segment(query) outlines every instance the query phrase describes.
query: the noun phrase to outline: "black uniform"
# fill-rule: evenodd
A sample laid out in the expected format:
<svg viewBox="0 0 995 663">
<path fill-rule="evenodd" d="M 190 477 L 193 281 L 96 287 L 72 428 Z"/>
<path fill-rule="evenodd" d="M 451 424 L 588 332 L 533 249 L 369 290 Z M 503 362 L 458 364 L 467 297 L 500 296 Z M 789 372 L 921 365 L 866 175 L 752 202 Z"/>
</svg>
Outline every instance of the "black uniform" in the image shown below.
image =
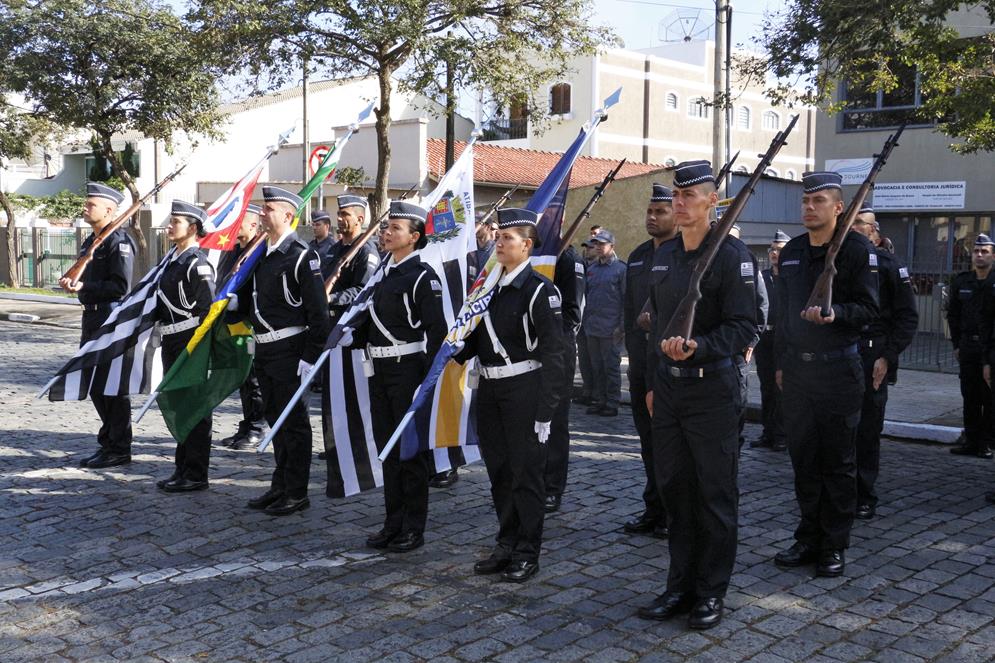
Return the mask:
<svg viewBox="0 0 995 663">
<path fill-rule="evenodd" d="M 173 258 L 164 270 L 157 286 L 156 320 L 161 340 L 163 366 L 164 372 L 168 372 L 185 348 L 200 322 L 209 310 L 215 294 L 215 271 L 202 251 L 196 247 L 191 247 Z M 209 414 L 195 425 L 185 440 L 178 440 L 175 456 L 174 478 L 198 482 L 207 481 L 212 429 L 212 415 Z"/>
<path fill-rule="evenodd" d="M 582 320 L 585 292 L 585 269 L 581 257 L 573 247 L 569 246 L 558 258 L 555 265 L 553 282 L 560 294 L 565 346 L 564 365 L 564 386 L 568 391 L 572 388 L 576 365 L 576 338 Z M 566 485 L 570 443 L 569 426 L 570 397 L 560 398 L 552 419 L 550 436 L 547 442 L 547 457 L 545 475 L 545 495 L 562 495 Z"/>
<path fill-rule="evenodd" d="M 421 261 L 416 251 L 397 265 L 387 265 L 383 280 L 375 286 L 369 318 L 354 331 L 354 346 L 367 346 L 375 372 L 370 381 L 370 403 L 374 437 L 379 451 L 383 449 L 411 405 L 415 392 L 423 380 L 448 331 L 442 303 L 442 285 L 432 268 Z M 384 532 L 423 534 L 427 517 L 429 462 L 428 454 L 419 454 L 406 461 L 400 460 L 400 445 L 396 445 L 383 463 L 384 495 L 386 514 Z M 421 349 L 401 355 L 377 356 L 408 344 L 421 344 Z"/>
<path fill-rule="evenodd" d="M 261 388 L 266 420 L 272 426 L 300 385 L 300 379 L 297 373 L 300 360 L 313 364 L 322 352 L 329 330 L 328 306 L 320 270 L 320 258 L 292 232 L 282 238 L 280 243 L 258 262 L 251 283 L 247 283 L 239 294 L 239 311 L 249 315 L 255 337 L 255 369 Z M 309 477 L 312 433 L 306 403 L 303 399 L 296 404 L 273 440 L 276 468 L 272 476 L 271 488 L 294 500 L 306 497 Z M 276 333 L 287 336 L 270 342 L 266 335 Z"/>
<path fill-rule="evenodd" d="M 535 430 L 535 421 L 550 422 L 563 392 L 564 360 L 563 324 L 558 294 L 552 283 L 526 264 L 508 285 L 498 287 L 488 306 L 487 315 L 506 357 L 495 346 L 487 330 L 486 320 L 481 322 L 467 338 L 464 347 L 454 358 L 461 363 L 476 355 L 483 367 L 498 367 L 530 360 L 542 363 L 539 369 L 509 377 L 490 378 L 481 370 L 477 401 L 477 428 L 481 451 L 491 483 L 491 491 L 499 523 L 494 557 L 519 562 L 537 562 L 541 547 L 545 494 L 543 476 L 546 454 L 545 445 L 539 443 Z"/>
<path fill-rule="evenodd" d="M 347 266 L 342 271 L 328 299 L 333 324 L 351 305 L 356 297 L 373 274 L 380 262 L 380 257 L 375 242 L 371 240 L 363 245 Z M 341 259 L 353 245 L 340 240 L 333 246 L 329 252 L 330 269 L 334 269 Z"/>
<path fill-rule="evenodd" d="M 954 349 L 958 352 L 960 385 L 963 400 L 966 447 L 974 452 L 983 452 L 990 447 L 992 436 L 992 414 L 991 391 L 982 374 L 986 333 L 983 322 L 985 309 L 990 305 L 992 287 L 995 283 L 995 270 L 991 270 L 985 279 L 977 279 L 974 270 L 958 273 L 951 282 L 947 318 Z"/>
<path fill-rule="evenodd" d="M 882 431 L 888 394 L 888 379 L 886 375 L 878 389 L 873 388 L 873 367 L 876 360 L 882 357 L 887 360 L 889 369 L 897 364 L 900 353 L 911 343 L 918 325 L 918 316 L 914 292 L 907 268 L 901 265 L 892 253 L 877 247 L 876 252 L 878 272 L 880 315 L 861 330 L 861 358 L 864 370 L 865 390 L 856 441 L 858 504 L 875 506 L 878 500 L 874 488 L 879 471 L 880 435 Z"/>
<path fill-rule="evenodd" d="M 646 395 L 651 389 L 650 378 L 647 374 L 647 354 L 649 350 L 649 333 L 637 326 L 636 321 L 649 298 L 654 257 L 657 250 L 652 239 L 636 247 L 628 257 L 623 309 L 625 341 L 628 358 L 628 381 L 633 421 L 640 439 L 641 453 L 646 479 L 643 495 L 646 517 L 658 521 L 659 525 L 666 527 L 666 512 L 656 482 L 653 457 L 652 426 L 651 416 L 646 406 Z M 667 246 L 672 248 L 672 243 L 665 243 L 660 247 Z"/>
<path fill-rule="evenodd" d="M 327 279 L 334 268 L 335 261 L 332 256 L 332 251 L 337 242 L 331 232 L 324 240 L 320 241 L 312 239 L 308 246 L 317 253 L 321 261 L 321 271 L 323 279 Z"/>
<path fill-rule="evenodd" d="M 765 327 L 769 311 L 768 293 L 763 278 L 755 278 L 756 309 L 755 313 L 756 325 L 755 333 L 748 344 L 748 348 L 755 348 L 759 341 L 759 336 Z M 739 420 L 738 429 L 739 448 L 741 448 L 745 441 L 744 432 L 746 420 L 746 404 L 748 400 L 748 363 L 745 355 L 746 349 L 734 358 L 736 363 L 740 379 L 742 408 Z M 752 273 L 756 275 L 758 268 L 756 259 L 751 254 L 753 266 Z"/>
<path fill-rule="evenodd" d="M 125 229 L 120 228 L 109 235 L 96 250 L 92 260 L 84 269 L 79 279 L 83 285 L 78 294 L 78 298 L 83 307 L 80 346 L 90 340 L 107 319 L 112 311 L 131 289 L 135 246 Z M 107 396 L 91 392 L 90 397 L 101 420 L 101 426 L 98 433 L 98 443 L 105 454 L 130 456 L 132 439 L 131 414 L 131 405 L 129 396 Z M 81 257 L 88 251 L 96 236 L 92 234 L 83 241 L 80 252 Z M 94 370 L 108 370 L 108 366 Z"/>
<path fill-rule="evenodd" d="M 794 534 L 797 541 L 815 550 L 832 551 L 847 548 L 856 507 L 856 458 L 855 439 L 864 390 L 863 372 L 858 350 L 861 329 L 880 313 L 874 247 L 862 234 L 849 232 L 835 260 L 838 273 L 833 282 L 832 307 L 836 318 L 831 324 L 819 325 L 803 320 L 800 316 L 824 267 L 827 246 L 811 246 L 807 232 L 789 241 L 781 251 L 775 288 L 779 318 L 775 321 L 775 354 L 782 373 L 782 400 L 784 407 L 784 426 L 795 475 L 795 490 L 802 518 Z"/>
<path fill-rule="evenodd" d="M 261 436 L 266 426 L 261 390 L 254 365 L 250 369 L 244 382 L 239 388 L 239 393 L 243 416 L 234 439 L 245 437 L 251 433 Z M 223 284 L 230 276 L 235 265 L 245 250 L 239 243 L 233 249 L 224 253 L 220 259 L 217 273 L 216 284 Z"/>
<path fill-rule="evenodd" d="M 781 393 L 776 384 L 776 361 L 774 349 L 775 326 L 773 322 L 779 315 L 777 308 L 776 280 L 770 268 L 761 271 L 763 282 L 767 291 L 769 308 L 767 317 L 755 349 L 757 373 L 760 382 L 763 432 L 760 446 L 768 446 L 777 450 L 782 450 L 787 447 L 782 420 Z"/>
<path fill-rule="evenodd" d="M 652 419 L 653 453 L 657 484 L 668 509 L 670 562 L 667 591 L 693 594 L 699 599 L 724 597 L 735 560 L 737 540 L 738 470 L 738 421 L 742 407 L 740 379 L 733 359 L 748 345 L 756 330 L 756 290 L 752 256 L 742 241 L 727 236 L 701 284 L 702 298 L 698 304 L 691 337 L 699 344 L 692 358 L 677 363 L 663 355 L 660 344 L 664 330 L 688 290 L 690 277 L 701 250 L 686 251 L 682 237 L 676 238 L 670 251 L 660 249 L 650 299 L 656 322 L 650 350 L 657 355 Z"/>
</svg>

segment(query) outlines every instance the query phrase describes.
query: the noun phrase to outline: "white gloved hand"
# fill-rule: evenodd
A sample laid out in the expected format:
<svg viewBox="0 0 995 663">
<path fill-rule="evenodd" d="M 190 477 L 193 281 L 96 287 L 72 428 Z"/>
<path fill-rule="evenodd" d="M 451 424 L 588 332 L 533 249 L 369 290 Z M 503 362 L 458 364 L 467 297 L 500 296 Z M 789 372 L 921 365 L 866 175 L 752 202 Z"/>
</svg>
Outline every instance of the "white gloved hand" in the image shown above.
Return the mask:
<svg viewBox="0 0 995 663">
<path fill-rule="evenodd" d="M 239 299 L 237 294 L 229 294 L 229 300 L 227 306 L 227 310 L 232 311 L 237 311 L 239 304 Z"/>
<path fill-rule="evenodd" d="M 542 422 L 536 421 L 535 424 L 534 430 L 537 434 L 538 440 L 541 444 L 545 444 L 548 439 L 550 434 L 551 422 Z"/>
<path fill-rule="evenodd" d="M 297 374 L 301 379 L 301 383 L 303 384 L 306 378 L 313 368 L 313 364 L 308 363 L 302 359 L 299 362 L 297 370 Z"/>
</svg>

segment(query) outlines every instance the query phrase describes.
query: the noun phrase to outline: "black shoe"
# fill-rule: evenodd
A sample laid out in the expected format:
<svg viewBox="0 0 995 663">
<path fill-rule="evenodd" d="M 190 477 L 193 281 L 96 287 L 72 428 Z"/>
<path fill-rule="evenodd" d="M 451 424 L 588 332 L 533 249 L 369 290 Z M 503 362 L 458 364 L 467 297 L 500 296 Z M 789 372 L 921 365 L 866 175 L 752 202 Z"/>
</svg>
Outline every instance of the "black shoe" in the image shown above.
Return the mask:
<svg viewBox="0 0 995 663">
<path fill-rule="evenodd" d="M 782 452 L 787 450 L 787 443 L 783 440 L 775 440 L 770 447 L 771 450 L 777 452 Z"/>
<path fill-rule="evenodd" d="M 719 624 L 721 621 L 723 613 L 723 599 L 714 597 L 699 600 L 695 604 L 691 611 L 688 622 L 689 628 L 697 630 L 703 630 L 711 628 Z"/>
<path fill-rule="evenodd" d="M 858 519 L 865 520 L 869 520 L 873 518 L 875 514 L 875 509 L 874 505 L 868 504 L 859 504 L 856 509 L 855 516 Z"/>
<path fill-rule="evenodd" d="M 285 495 L 264 509 L 265 514 L 275 516 L 282 516 L 306 509 L 310 506 L 310 502 L 307 496 L 300 498 L 293 498 Z"/>
<path fill-rule="evenodd" d="M 984 449 L 979 449 L 976 453 L 976 457 L 984 459 L 992 459 L 994 454 L 991 449 L 986 448 L 982 448 Z"/>
<path fill-rule="evenodd" d="M 818 551 L 813 547 L 800 541 L 795 543 L 789 548 L 776 554 L 774 561 L 777 566 L 783 567 L 792 568 L 815 562 L 819 558 Z"/>
<path fill-rule="evenodd" d="M 586 411 L 586 414 L 592 415 L 599 414 L 601 410 L 604 406 L 599 404 L 595 403 L 589 406 Z"/>
<path fill-rule="evenodd" d="M 573 403 L 581 405 L 591 405 L 592 403 L 590 396 L 580 396 L 572 399 Z"/>
<path fill-rule="evenodd" d="M 86 466 L 91 469 L 99 469 L 125 465 L 131 463 L 131 458 L 130 454 L 115 454 L 105 453 L 96 459 L 89 462 Z"/>
<path fill-rule="evenodd" d="M 661 523 L 656 526 L 652 533 L 652 537 L 660 539 L 666 539 L 669 535 L 669 528 Z"/>
<path fill-rule="evenodd" d="M 233 450 L 240 450 L 253 449 L 257 447 L 262 439 L 262 434 L 258 432 L 251 432 L 250 432 L 240 437 L 227 446 Z"/>
<path fill-rule="evenodd" d="M 842 575 L 845 570 L 845 565 L 844 552 L 842 549 L 823 551 L 820 553 L 816 570 L 816 575 L 820 577 L 836 577 Z"/>
<path fill-rule="evenodd" d="M 231 436 L 224 438 L 217 443 L 221 446 L 231 448 L 240 443 L 245 439 L 245 433 L 241 430 Z"/>
<path fill-rule="evenodd" d="M 772 440 L 765 436 L 760 436 L 762 437 L 752 440 L 749 444 L 749 448 L 768 448 L 773 446 Z"/>
<path fill-rule="evenodd" d="M 258 497 L 249 500 L 247 504 L 248 508 L 259 510 L 264 509 L 278 501 L 283 497 L 283 492 L 270 487 L 270 489 Z"/>
<path fill-rule="evenodd" d="M 435 474 L 429 480 L 428 485 L 433 488 L 441 489 L 450 487 L 458 481 L 459 477 L 458 470 L 455 468 Z"/>
<path fill-rule="evenodd" d="M 986 493 L 984 497 L 987 503 L 991 504 L 995 504 L 995 491 L 991 492 Z"/>
<path fill-rule="evenodd" d="M 625 522 L 623 526 L 624 531 L 631 534 L 644 534 L 653 532 L 658 525 L 660 520 L 658 516 L 652 515 L 648 512 L 644 512 L 636 518 Z"/>
<path fill-rule="evenodd" d="M 418 532 L 406 532 L 391 540 L 387 547 L 390 551 L 403 553 L 412 551 L 423 546 L 424 542 L 423 534 Z"/>
<path fill-rule="evenodd" d="M 672 592 L 668 590 L 658 597 L 648 606 L 637 609 L 637 614 L 641 619 L 658 620 L 666 620 L 676 615 L 689 612 L 696 601 L 696 597 L 691 593 Z"/>
<path fill-rule="evenodd" d="M 322 451 L 317 454 L 317 459 L 320 460 L 327 460 L 327 453 L 326 451 Z"/>
<path fill-rule="evenodd" d="M 962 445 L 958 445 L 953 447 L 949 450 L 951 454 L 956 455 L 960 455 L 971 456 L 976 455 L 978 451 L 977 447 L 973 445 L 964 444 Z"/>
<path fill-rule="evenodd" d="M 101 458 L 104 454 L 103 450 L 101 449 L 88 456 L 84 458 L 79 461 L 79 467 L 88 467 L 89 463 L 93 462 Z"/>
<path fill-rule="evenodd" d="M 484 560 L 477 561 L 473 567 L 474 573 L 480 575 L 486 575 L 498 573 L 504 571 L 512 561 L 508 558 L 503 558 L 492 555 Z"/>
<path fill-rule="evenodd" d="M 618 408 L 606 406 L 599 409 L 596 414 L 600 416 L 609 417 L 614 417 L 618 416 Z"/>
<path fill-rule="evenodd" d="M 166 483 L 162 488 L 166 493 L 172 493 L 191 492 L 205 490 L 209 487 L 208 481 L 195 481 L 184 478 L 180 478 Z"/>
<path fill-rule="evenodd" d="M 530 561 L 519 560 L 510 562 L 501 575 L 502 582 L 518 583 L 522 583 L 536 575 L 539 569 L 539 563 Z"/>
<path fill-rule="evenodd" d="M 367 538 L 366 542 L 366 546 L 371 548 L 382 549 L 387 548 L 390 543 L 399 536 L 399 532 L 383 529 Z"/>
<path fill-rule="evenodd" d="M 166 484 L 174 482 L 182 477 L 178 470 L 173 472 L 171 476 L 165 479 L 160 480 L 156 482 L 156 487 L 160 489 L 164 488 Z"/>
<path fill-rule="evenodd" d="M 545 513 L 550 513 L 557 512 L 561 505 L 561 495 L 555 494 L 550 494 L 546 496 L 543 508 Z"/>
</svg>

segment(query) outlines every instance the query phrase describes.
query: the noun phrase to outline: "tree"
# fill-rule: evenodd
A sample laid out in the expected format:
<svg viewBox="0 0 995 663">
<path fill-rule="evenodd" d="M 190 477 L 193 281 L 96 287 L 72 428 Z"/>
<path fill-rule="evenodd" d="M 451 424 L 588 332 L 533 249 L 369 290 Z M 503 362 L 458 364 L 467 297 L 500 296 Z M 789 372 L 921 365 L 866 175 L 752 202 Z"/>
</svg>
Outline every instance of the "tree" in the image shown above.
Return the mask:
<svg viewBox="0 0 995 663">
<path fill-rule="evenodd" d="M 248 70 L 258 85 L 280 85 L 307 60 L 331 77 L 375 76 L 379 85 L 376 113 L 378 160 L 374 197 L 374 215 L 386 207 L 391 151 L 387 136 L 391 121 L 391 94 L 396 86 L 441 99 L 446 61 L 455 62 L 456 88 L 478 87 L 490 90 L 501 103 L 520 93 L 528 94 L 536 121 L 541 121 L 545 100 L 538 100 L 539 85 L 566 72 L 571 58 L 616 42 L 609 29 L 589 25 L 590 0 L 327 0 L 272 0 L 263 4 L 254 0 L 196 0 L 188 18 L 202 29 L 198 31 L 208 45 L 200 48 L 223 51 L 230 59 L 232 71 Z"/>
<path fill-rule="evenodd" d="M 6 102 L 0 85 L 0 168 L 5 167 L 12 160 L 25 160 L 31 157 L 33 144 L 44 131 L 44 123 L 32 116 Z M 9 196 L 0 188 L 0 205 L 6 217 L 6 240 L 4 249 L 7 258 L 8 270 L 5 278 L 12 288 L 18 286 L 15 240 L 15 217 L 14 206 Z"/>
<path fill-rule="evenodd" d="M 112 145 L 113 135 L 132 130 L 171 146 L 175 132 L 216 136 L 220 120 L 215 82 L 221 72 L 212 64 L 218 56 L 197 50 L 192 29 L 159 0 L 10 0 L 0 4 L 0 55 L 5 56 L 2 77 L 8 87 L 24 96 L 35 113 L 63 127 L 91 132 L 95 152 L 107 160 L 136 201 L 140 196 L 133 177 Z M 131 227 L 142 250 L 146 245 L 134 217 Z"/>
<path fill-rule="evenodd" d="M 960 140 L 950 148 L 963 153 L 995 150 L 995 37 L 991 24 L 995 17 L 995 0 L 984 0 L 968 11 L 960 0 L 886 0 L 870 3 L 854 3 L 847 0 L 789 0 L 779 13 L 767 16 L 758 37 L 753 38 L 763 54 L 740 60 L 741 72 L 758 80 L 777 79 L 766 92 L 775 103 L 803 102 L 820 104 L 832 111 L 841 111 L 846 103 L 833 102 L 833 91 L 842 82 L 869 93 L 896 91 L 907 71 L 918 72 L 923 102 L 915 118 L 925 123 L 936 120 L 939 131 Z"/>
</svg>

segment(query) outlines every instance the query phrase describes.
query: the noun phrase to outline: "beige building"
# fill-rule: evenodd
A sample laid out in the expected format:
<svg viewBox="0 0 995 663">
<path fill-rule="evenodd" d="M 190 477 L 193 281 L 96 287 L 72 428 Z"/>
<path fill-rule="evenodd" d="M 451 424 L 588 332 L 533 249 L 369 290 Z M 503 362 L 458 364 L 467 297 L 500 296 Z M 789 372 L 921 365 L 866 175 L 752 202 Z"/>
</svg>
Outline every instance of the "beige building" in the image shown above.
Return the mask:
<svg viewBox="0 0 995 663">
<path fill-rule="evenodd" d="M 563 150 L 608 94 L 622 86 L 621 100 L 595 134 L 584 153 L 589 156 L 670 165 L 690 159 L 712 159 L 712 114 L 716 110 L 705 103 L 714 93 L 713 44 L 710 40 L 669 44 L 646 50 L 610 50 L 574 61 L 572 75 L 547 85 L 551 124 L 542 132 L 529 121 L 527 110 L 521 107 L 497 109 L 481 106 L 486 139 L 502 145 L 542 150 Z M 776 132 L 786 126 L 792 113 L 802 113 L 787 146 L 780 152 L 768 175 L 795 180 L 814 166 L 814 109 L 807 107 L 797 110 L 771 107 L 758 85 L 746 86 L 734 79 L 730 88 L 735 99 L 731 122 L 731 152 L 742 151 L 736 169 L 752 171 L 759 161 L 756 155 L 765 151 Z"/>
</svg>

